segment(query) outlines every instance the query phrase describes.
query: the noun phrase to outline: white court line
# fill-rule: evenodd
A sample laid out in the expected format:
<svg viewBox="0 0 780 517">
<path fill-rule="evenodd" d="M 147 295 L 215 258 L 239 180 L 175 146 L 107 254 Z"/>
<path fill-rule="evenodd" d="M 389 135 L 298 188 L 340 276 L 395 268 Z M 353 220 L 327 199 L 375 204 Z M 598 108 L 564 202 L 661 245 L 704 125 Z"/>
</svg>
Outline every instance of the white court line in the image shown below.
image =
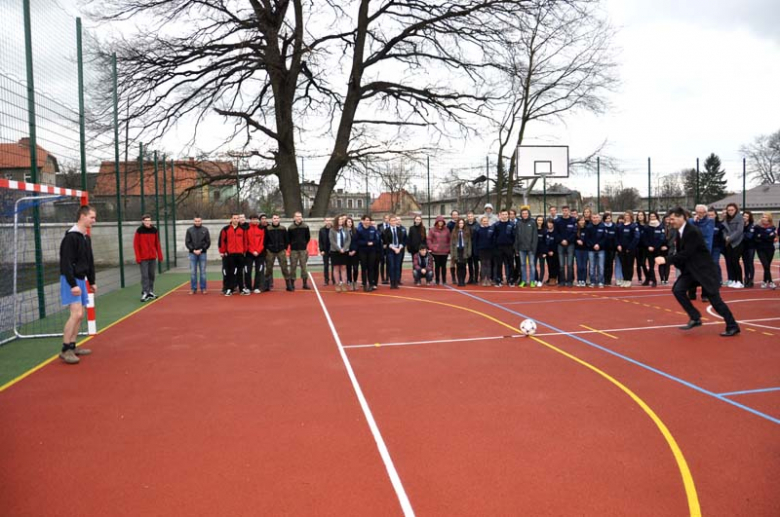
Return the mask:
<svg viewBox="0 0 780 517">
<path fill-rule="evenodd" d="M 380 454 L 404 514 L 407 517 L 414 517 L 415 514 L 381 434 L 352 368 L 333 322 L 312 275 L 309 274 L 313 287 L 326 318 L 351 382 Z"/>
<path fill-rule="evenodd" d="M 741 323 L 756 327 L 768 329 L 778 331 L 780 331 L 780 327 L 774 327 L 765 325 L 761 325 L 753 322 L 758 321 L 772 321 L 780 318 L 763 318 L 765 319 L 741 320 L 737 320 L 737 323 Z M 753 302 L 756 301 L 766 301 L 768 298 L 754 298 L 752 299 L 729 300 L 729 303 Z M 709 305 L 706 310 L 711 315 L 723 321 L 723 318 L 714 311 L 712 305 Z"/>
<path fill-rule="evenodd" d="M 430 340 L 398 342 L 366 344 L 344 345 L 343 348 L 348 349 L 373 348 L 378 348 L 396 346 L 408 346 L 434 344 L 454 343 L 499 340 L 525 337 L 520 334 L 514 334 L 512 335 L 482 337 Z M 677 328 L 682 324 L 667 325 L 606 329 L 576 331 L 566 332 L 558 332 L 540 333 L 534 335 L 538 337 L 563 336 L 585 334 L 610 333 Z M 767 318 L 746 320 L 740 322 L 756 325 L 751 322 L 765 321 L 773 321 L 780 320 L 780 317 Z M 721 322 L 707 322 L 702 325 L 717 325 Z"/>
</svg>

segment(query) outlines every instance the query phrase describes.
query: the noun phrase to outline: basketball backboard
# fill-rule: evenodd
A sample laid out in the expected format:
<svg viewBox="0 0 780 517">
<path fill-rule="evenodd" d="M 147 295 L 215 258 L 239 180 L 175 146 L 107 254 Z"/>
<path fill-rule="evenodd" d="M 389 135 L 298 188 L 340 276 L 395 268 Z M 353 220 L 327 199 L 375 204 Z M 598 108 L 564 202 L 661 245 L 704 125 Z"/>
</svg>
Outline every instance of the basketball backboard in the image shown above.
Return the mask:
<svg viewBox="0 0 780 517">
<path fill-rule="evenodd" d="M 518 164 L 517 168 L 518 178 L 568 178 L 569 174 L 569 146 L 522 145 L 517 148 Z"/>
</svg>

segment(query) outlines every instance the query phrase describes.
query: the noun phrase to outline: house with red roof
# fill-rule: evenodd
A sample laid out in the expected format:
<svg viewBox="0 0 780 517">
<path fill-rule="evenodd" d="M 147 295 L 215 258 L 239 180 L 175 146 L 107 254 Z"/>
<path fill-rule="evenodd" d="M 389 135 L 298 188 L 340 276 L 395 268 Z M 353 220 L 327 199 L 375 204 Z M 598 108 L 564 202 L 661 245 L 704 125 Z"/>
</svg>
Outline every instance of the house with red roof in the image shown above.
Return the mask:
<svg viewBox="0 0 780 517">
<path fill-rule="evenodd" d="M 409 216 L 420 215 L 422 210 L 421 205 L 412 194 L 402 188 L 399 192 L 382 192 L 371 204 L 371 214 L 380 216 L 393 214 L 401 216 Z"/>
<path fill-rule="evenodd" d="M 27 182 L 32 181 L 31 147 L 29 138 L 23 138 L 15 143 L 0 143 L 0 177 L 16 181 Z M 60 169 L 57 158 L 43 147 L 36 145 L 36 169 L 38 174 L 37 183 L 52 185 L 56 185 L 56 175 Z"/>
</svg>

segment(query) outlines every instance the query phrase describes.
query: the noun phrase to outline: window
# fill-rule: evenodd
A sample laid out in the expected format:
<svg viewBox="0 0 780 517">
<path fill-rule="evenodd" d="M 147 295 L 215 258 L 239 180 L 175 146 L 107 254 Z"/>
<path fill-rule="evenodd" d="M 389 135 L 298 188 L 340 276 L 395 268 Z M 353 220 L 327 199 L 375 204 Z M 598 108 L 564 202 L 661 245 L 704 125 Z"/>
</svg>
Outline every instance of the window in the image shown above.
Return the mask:
<svg viewBox="0 0 780 517">
<path fill-rule="evenodd" d="M 444 204 L 441 204 L 440 207 L 440 215 L 446 215 L 446 208 Z"/>
<path fill-rule="evenodd" d="M 352 207 L 353 209 L 353 201 L 351 198 L 347 200 L 347 207 L 351 209 Z"/>
<path fill-rule="evenodd" d="M 339 208 L 339 209 L 343 207 L 343 201 L 340 199 L 338 199 L 337 202 L 337 208 Z"/>
<path fill-rule="evenodd" d="M 363 208 L 363 201 L 362 199 L 358 199 L 357 202 L 357 208 Z"/>
<path fill-rule="evenodd" d="M 221 197 L 221 191 L 217 190 L 216 189 L 213 193 L 214 202 L 215 201 L 219 201 Z"/>
</svg>

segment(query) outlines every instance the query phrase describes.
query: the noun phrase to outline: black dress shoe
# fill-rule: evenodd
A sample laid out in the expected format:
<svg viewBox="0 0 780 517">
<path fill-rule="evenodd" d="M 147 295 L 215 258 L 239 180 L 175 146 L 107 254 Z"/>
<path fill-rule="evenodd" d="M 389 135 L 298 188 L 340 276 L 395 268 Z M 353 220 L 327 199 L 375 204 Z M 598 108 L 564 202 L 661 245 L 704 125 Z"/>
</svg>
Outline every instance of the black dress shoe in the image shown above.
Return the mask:
<svg viewBox="0 0 780 517">
<path fill-rule="evenodd" d="M 725 337 L 731 337 L 736 335 L 740 333 L 741 331 L 739 327 L 734 327 L 736 328 L 727 328 L 724 332 L 720 333 L 720 336 Z"/>
<path fill-rule="evenodd" d="M 695 327 L 697 327 L 702 326 L 702 322 L 699 318 L 699 320 L 695 320 L 691 319 L 685 326 L 679 327 L 680 330 L 689 330 Z"/>
</svg>

